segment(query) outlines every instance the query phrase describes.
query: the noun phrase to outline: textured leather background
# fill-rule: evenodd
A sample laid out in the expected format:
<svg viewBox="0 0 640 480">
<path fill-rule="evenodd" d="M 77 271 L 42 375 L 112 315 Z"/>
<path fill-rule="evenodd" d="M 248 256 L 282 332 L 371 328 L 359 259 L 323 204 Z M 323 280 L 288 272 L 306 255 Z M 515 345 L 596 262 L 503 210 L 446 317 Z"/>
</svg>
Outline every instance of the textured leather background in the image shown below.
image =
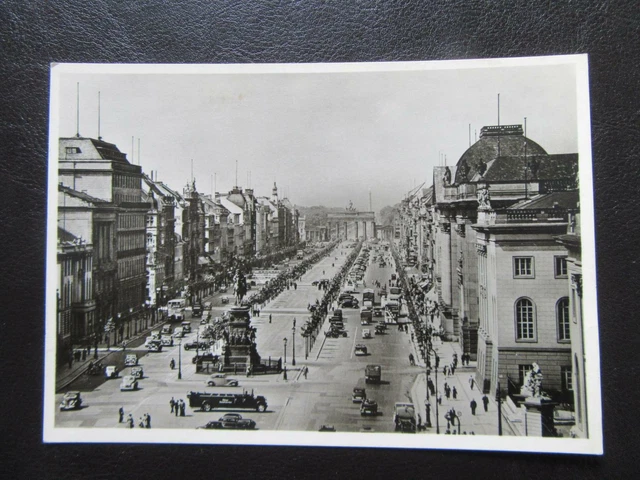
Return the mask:
<svg viewBox="0 0 640 480">
<path fill-rule="evenodd" d="M 38 1 L 6 0 L 0 3 L 0 76 L 1 182 L 2 298 L 0 320 L 3 445 L 1 472 L 8 478 L 227 478 L 241 474 L 242 478 L 365 477 L 414 478 L 418 477 L 481 478 L 491 475 L 532 478 L 624 478 L 638 463 L 638 293 L 640 287 L 637 256 L 639 187 L 638 48 L 640 18 L 637 0 L 603 2 L 573 1 L 364 1 L 331 0 L 283 1 L 182 1 L 78 0 Z M 182 63 L 390 61 L 586 53 L 590 54 L 593 147 L 594 160 L 605 443 L 605 458 L 592 458 L 546 455 L 300 448 L 230 447 L 45 445 L 41 444 L 44 313 L 43 298 L 48 86 L 49 62 L 153 62 Z"/>
</svg>

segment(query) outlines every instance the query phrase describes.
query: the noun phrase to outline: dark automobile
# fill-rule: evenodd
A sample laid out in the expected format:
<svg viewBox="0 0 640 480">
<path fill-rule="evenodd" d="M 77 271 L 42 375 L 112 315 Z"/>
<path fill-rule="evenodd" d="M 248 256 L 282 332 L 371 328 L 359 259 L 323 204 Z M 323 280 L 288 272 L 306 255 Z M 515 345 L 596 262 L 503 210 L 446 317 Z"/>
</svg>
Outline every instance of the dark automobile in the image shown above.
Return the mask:
<svg viewBox="0 0 640 480">
<path fill-rule="evenodd" d="M 387 329 L 386 326 L 386 324 L 379 324 L 375 326 L 375 333 L 378 334 L 385 334 Z"/>
<path fill-rule="evenodd" d="M 209 421 L 208 423 L 202 426 L 199 426 L 195 428 L 197 429 L 220 429 L 224 428 L 222 422 L 218 421 Z"/>
<path fill-rule="evenodd" d="M 235 413 L 228 413 L 221 417 L 218 421 L 222 423 L 223 428 L 242 429 L 254 429 L 256 425 L 256 422 L 250 419 L 244 418 L 239 414 Z"/>
<path fill-rule="evenodd" d="M 378 405 L 376 401 L 372 399 L 364 399 L 361 405 L 360 412 L 362 416 L 369 415 L 374 416 L 378 414 Z"/>
<path fill-rule="evenodd" d="M 319 432 L 336 432 L 336 430 L 334 426 L 332 425 L 322 425 L 319 430 Z"/>
<path fill-rule="evenodd" d="M 343 308 L 359 308 L 359 302 L 354 298 L 350 299 L 346 299 L 339 305 Z"/>
<path fill-rule="evenodd" d="M 212 362 L 216 362 L 220 356 L 209 353 L 205 353 L 203 354 L 197 355 L 193 357 L 192 362 L 194 364 L 201 362 L 207 361 Z"/>
<path fill-rule="evenodd" d="M 332 329 L 328 331 L 325 331 L 325 335 L 329 338 L 347 337 L 347 332 L 343 330 Z"/>
<path fill-rule="evenodd" d="M 184 349 L 187 350 L 196 349 L 200 349 L 204 350 L 204 349 L 208 348 L 209 344 L 206 342 L 199 342 L 193 341 L 184 344 Z"/>
<path fill-rule="evenodd" d="M 192 317 L 201 317 L 203 312 L 203 306 L 200 304 L 194 304 L 192 307 Z"/>
<path fill-rule="evenodd" d="M 342 318 L 343 317 L 343 313 L 341 309 L 338 308 L 333 311 L 333 316 L 336 317 Z"/>
</svg>

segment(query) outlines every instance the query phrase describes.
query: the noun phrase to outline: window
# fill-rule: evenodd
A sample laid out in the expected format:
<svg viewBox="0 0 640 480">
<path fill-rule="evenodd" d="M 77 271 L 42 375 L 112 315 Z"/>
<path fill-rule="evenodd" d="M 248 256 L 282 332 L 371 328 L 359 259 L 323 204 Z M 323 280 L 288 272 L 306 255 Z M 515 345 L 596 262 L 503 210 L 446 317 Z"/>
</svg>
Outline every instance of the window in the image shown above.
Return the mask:
<svg viewBox="0 0 640 480">
<path fill-rule="evenodd" d="M 561 366 L 561 373 L 562 389 L 568 391 L 573 391 L 572 376 L 572 370 L 571 366 Z"/>
<path fill-rule="evenodd" d="M 555 270 L 554 268 L 556 278 L 567 278 L 567 256 L 554 256 L 555 266 Z"/>
<path fill-rule="evenodd" d="M 78 147 L 66 147 L 66 154 L 77 154 L 81 153 L 81 149 Z"/>
<path fill-rule="evenodd" d="M 534 278 L 534 272 L 533 257 L 514 257 L 514 278 Z"/>
<path fill-rule="evenodd" d="M 516 327 L 516 340 L 521 341 L 535 341 L 536 339 L 534 311 L 533 303 L 528 299 L 524 298 L 517 301 L 515 305 Z"/>
<path fill-rule="evenodd" d="M 570 328 L 569 301 L 568 297 L 564 297 L 559 300 L 556 306 L 556 314 L 558 330 L 558 342 L 566 342 L 570 341 Z"/>
<path fill-rule="evenodd" d="M 533 368 L 534 367 L 530 364 L 523 364 L 519 365 L 518 364 L 519 376 L 519 381 L 521 386 L 524 385 L 525 379 L 527 375 Z"/>
</svg>

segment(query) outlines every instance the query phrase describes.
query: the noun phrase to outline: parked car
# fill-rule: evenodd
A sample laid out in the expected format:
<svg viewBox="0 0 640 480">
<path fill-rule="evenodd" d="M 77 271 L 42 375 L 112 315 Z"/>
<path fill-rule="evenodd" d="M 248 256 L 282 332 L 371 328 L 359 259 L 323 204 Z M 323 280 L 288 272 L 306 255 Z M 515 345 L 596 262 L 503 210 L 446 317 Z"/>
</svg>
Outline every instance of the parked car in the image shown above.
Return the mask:
<svg viewBox="0 0 640 480">
<path fill-rule="evenodd" d="M 226 374 L 218 373 L 219 374 L 214 374 L 210 376 L 210 378 L 206 381 L 207 385 L 212 387 L 215 386 L 238 386 L 238 380 L 226 377 Z"/>
<path fill-rule="evenodd" d="M 350 299 L 346 299 L 339 305 L 343 308 L 352 308 L 356 309 L 359 308 L 359 303 L 356 298 L 352 298 Z"/>
<path fill-rule="evenodd" d="M 80 409 L 82 405 L 81 395 L 79 391 L 68 391 L 64 396 L 59 406 L 60 411 L 65 411 L 69 410 Z"/>
<path fill-rule="evenodd" d="M 125 366 L 134 366 L 138 364 L 138 359 L 136 354 L 127 354 L 125 358 Z"/>
<path fill-rule="evenodd" d="M 142 379 L 144 375 L 144 372 L 142 367 L 140 366 L 136 366 L 131 368 L 131 375 L 138 379 Z"/>
<path fill-rule="evenodd" d="M 211 311 L 212 307 L 212 302 L 204 302 L 203 307 L 204 311 Z"/>
<path fill-rule="evenodd" d="M 363 329 L 362 332 L 362 338 L 364 339 L 368 339 L 372 338 L 371 332 L 370 329 Z"/>
<path fill-rule="evenodd" d="M 109 365 L 105 367 L 105 377 L 108 378 L 117 378 L 119 375 L 119 370 L 117 366 L 113 365 Z"/>
<path fill-rule="evenodd" d="M 138 382 L 136 377 L 132 375 L 127 375 L 123 377 L 120 387 L 120 390 L 123 391 L 137 390 L 138 388 Z"/>
<path fill-rule="evenodd" d="M 191 363 L 195 364 L 199 362 L 203 362 L 207 361 L 211 362 L 215 362 L 218 360 L 219 356 L 211 353 L 202 353 L 202 354 L 194 356 Z"/>
</svg>

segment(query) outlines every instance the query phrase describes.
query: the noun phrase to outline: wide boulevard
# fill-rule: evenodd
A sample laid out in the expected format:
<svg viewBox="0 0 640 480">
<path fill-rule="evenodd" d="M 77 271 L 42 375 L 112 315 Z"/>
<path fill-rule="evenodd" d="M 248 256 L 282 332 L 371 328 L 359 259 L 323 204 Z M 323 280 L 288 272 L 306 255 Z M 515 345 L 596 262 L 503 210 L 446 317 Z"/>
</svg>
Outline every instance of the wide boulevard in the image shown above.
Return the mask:
<svg viewBox="0 0 640 480">
<path fill-rule="evenodd" d="M 313 347 L 307 353 L 300 329 L 308 317 L 307 307 L 324 294 L 313 283 L 324 278 L 332 278 L 344 263 L 352 249 L 346 241 L 307 271 L 297 283 L 297 287 L 286 290 L 264 307 L 258 316 L 253 317 L 251 323 L 257 330 L 257 349 L 263 360 L 286 358 L 287 379 L 283 373 L 246 377 L 243 371 L 228 376 L 239 380 L 239 387 L 207 387 L 206 383 L 209 373 L 196 373 L 192 360 L 196 350 L 184 351 L 178 343 L 158 353 L 147 353 L 143 346 L 127 349 L 125 353 L 137 353 L 145 374 L 137 391 L 120 391 L 121 378 L 104 381 L 96 378 L 92 383 L 83 378 L 64 389 L 82 391 L 84 407 L 80 411 L 56 412 L 55 424 L 60 427 L 89 427 L 126 428 L 126 423 L 118 424 L 118 409 L 123 406 L 126 416 L 131 414 L 137 423 L 144 413 L 151 414 L 151 428 L 182 428 L 191 429 L 216 419 L 231 410 L 218 409 L 209 413 L 187 409 L 184 417 L 171 415 L 169 403 L 171 398 L 184 400 L 188 404 L 187 393 L 191 391 L 232 393 L 247 390 L 266 397 L 269 409 L 263 414 L 248 410 L 237 412 L 256 421 L 258 430 L 316 431 L 323 425 L 331 425 L 341 432 L 393 432 L 393 403 L 411 401 L 411 390 L 421 368 L 409 365 L 408 356 L 412 351 L 409 334 L 391 325 L 385 334 L 373 334 L 375 325 L 361 326 L 359 309 L 343 309 L 345 327 L 349 333 L 346 338 L 326 338 L 324 333 L 329 324 L 325 322 Z M 366 388 L 367 396 L 379 402 L 378 416 L 360 416 L 360 404 L 352 402 L 351 395 L 355 386 Z M 367 286 L 372 286 L 376 280 L 386 284 L 394 269 L 387 252 L 387 267 L 379 267 L 377 262 L 370 263 L 364 277 Z M 365 385 L 364 373 L 366 364 L 377 364 L 382 366 L 382 383 Z M 213 302 L 213 316 L 219 316 L 228 306 L 221 303 L 220 293 L 203 300 Z M 182 339 L 183 343 L 196 340 L 199 319 L 192 319 L 193 333 Z M 355 356 L 354 348 L 360 342 L 368 347 L 368 356 Z M 369 339 L 362 339 L 362 328 L 369 328 L 373 336 Z M 169 365 L 172 358 L 176 361 L 176 370 L 171 370 Z M 303 375 L 303 366 L 308 367 L 308 376 Z M 360 302 L 362 287 L 358 287 Z M 293 333 L 294 318 L 297 327 Z M 295 342 L 295 366 L 293 348 Z M 183 378 L 178 379 L 179 370 Z"/>
</svg>

